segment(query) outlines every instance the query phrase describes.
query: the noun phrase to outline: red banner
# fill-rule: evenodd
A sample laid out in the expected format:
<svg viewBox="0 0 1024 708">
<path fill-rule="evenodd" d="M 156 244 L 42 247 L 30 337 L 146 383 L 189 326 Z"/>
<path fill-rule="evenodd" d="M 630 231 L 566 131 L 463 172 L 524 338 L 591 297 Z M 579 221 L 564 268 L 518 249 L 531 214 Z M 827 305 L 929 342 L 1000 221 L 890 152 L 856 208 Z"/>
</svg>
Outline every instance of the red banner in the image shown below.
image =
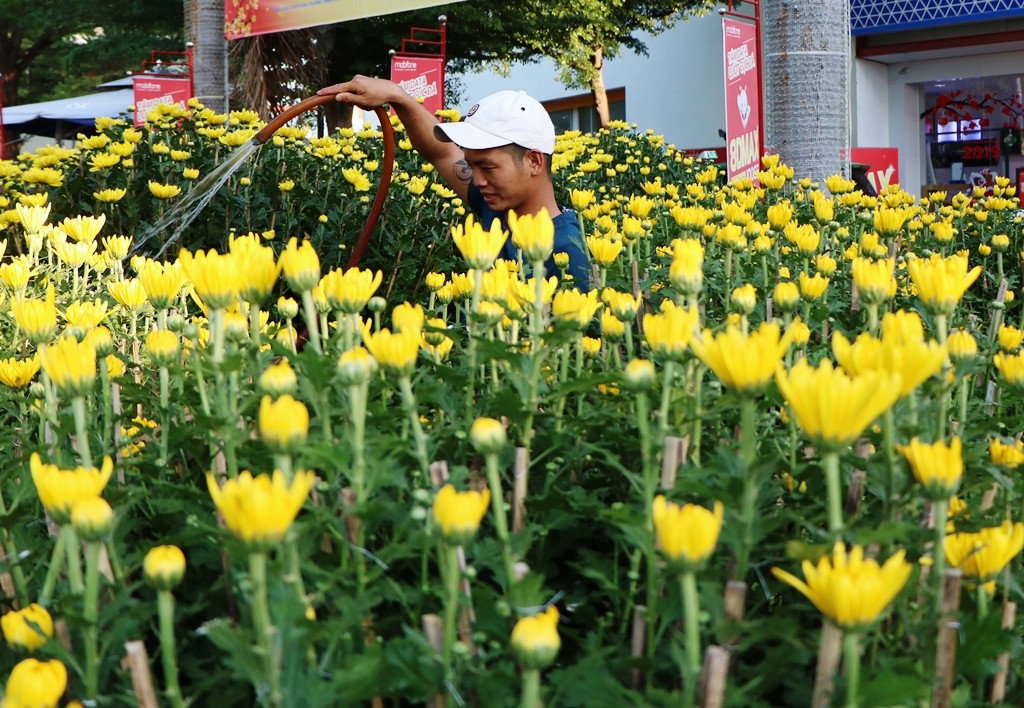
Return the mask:
<svg viewBox="0 0 1024 708">
<path fill-rule="evenodd" d="M 192 97 L 191 83 L 188 77 L 150 74 L 133 76 L 135 113 L 134 120 L 136 127 L 146 123 L 146 114 L 159 104 L 177 104 L 185 108 L 188 100 Z"/>
<path fill-rule="evenodd" d="M 759 122 L 760 90 L 757 67 L 759 59 L 757 55 L 756 30 L 755 25 L 723 17 L 725 82 L 727 149 L 727 179 L 731 180 L 740 177 L 748 177 L 755 180 L 760 169 L 761 139 Z"/>
<path fill-rule="evenodd" d="M 392 57 L 391 80 L 413 97 L 423 99 L 423 105 L 432 113 L 444 108 L 444 64 L 441 58 L 417 57 L 396 55 Z"/>
<path fill-rule="evenodd" d="M 454 2 L 463 0 L 225 0 L 225 37 L 229 40 L 273 32 L 337 23 L 367 17 L 373 17 Z"/>
<path fill-rule="evenodd" d="M 864 165 L 867 178 L 877 194 L 881 194 L 889 185 L 899 183 L 899 165 L 898 149 L 893 147 L 852 147 L 850 151 L 851 162 Z"/>
</svg>

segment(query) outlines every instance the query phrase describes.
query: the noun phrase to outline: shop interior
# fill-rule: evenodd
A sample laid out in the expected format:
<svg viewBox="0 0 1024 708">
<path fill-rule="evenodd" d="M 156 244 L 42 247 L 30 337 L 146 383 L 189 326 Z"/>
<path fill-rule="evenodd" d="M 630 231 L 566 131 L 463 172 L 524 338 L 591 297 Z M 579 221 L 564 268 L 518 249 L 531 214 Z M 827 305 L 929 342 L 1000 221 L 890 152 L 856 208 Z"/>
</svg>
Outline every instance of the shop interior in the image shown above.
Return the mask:
<svg viewBox="0 0 1024 708">
<path fill-rule="evenodd" d="M 992 187 L 996 176 L 1009 177 L 1019 187 L 1024 180 L 1024 152 L 1022 148 L 1022 127 L 1024 123 L 1024 92 L 1024 75 L 1006 75 L 993 77 L 950 79 L 924 85 L 925 109 L 921 116 L 922 129 L 925 137 L 927 182 L 922 189 L 923 195 L 936 191 L 945 191 L 951 196 L 956 193 L 970 191 L 976 187 Z"/>
</svg>

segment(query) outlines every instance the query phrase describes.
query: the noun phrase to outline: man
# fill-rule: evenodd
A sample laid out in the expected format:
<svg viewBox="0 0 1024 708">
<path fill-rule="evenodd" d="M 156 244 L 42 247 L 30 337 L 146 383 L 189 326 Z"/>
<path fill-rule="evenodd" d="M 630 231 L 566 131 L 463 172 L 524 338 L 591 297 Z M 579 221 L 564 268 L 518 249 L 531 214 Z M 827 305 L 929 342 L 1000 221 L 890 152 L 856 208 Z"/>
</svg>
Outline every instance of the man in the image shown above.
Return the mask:
<svg viewBox="0 0 1024 708">
<path fill-rule="evenodd" d="M 392 81 L 356 75 L 352 80 L 319 90 L 320 95 L 334 94 L 339 102 L 349 103 L 367 110 L 389 103 L 403 123 L 413 147 L 432 164 L 444 180 L 469 206 L 487 228 L 496 217 L 507 230 L 507 212 L 512 211 L 519 215 L 535 214 L 546 208 L 555 225 L 554 253 L 567 253 L 569 258 L 568 270 L 577 289 L 589 290 L 589 267 L 575 213 L 561 208 L 556 202 L 551 176 L 551 157 L 555 142 L 554 126 L 541 104 L 523 92 L 501 91 L 486 97 L 469 109 L 463 121 L 455 123 L 443 123 Z M 508 239 L 500 257 L 516 260 L 519 253 Z M 551 257 L 545 265 L 547 275 L 558 273 Z"/>
</svg>

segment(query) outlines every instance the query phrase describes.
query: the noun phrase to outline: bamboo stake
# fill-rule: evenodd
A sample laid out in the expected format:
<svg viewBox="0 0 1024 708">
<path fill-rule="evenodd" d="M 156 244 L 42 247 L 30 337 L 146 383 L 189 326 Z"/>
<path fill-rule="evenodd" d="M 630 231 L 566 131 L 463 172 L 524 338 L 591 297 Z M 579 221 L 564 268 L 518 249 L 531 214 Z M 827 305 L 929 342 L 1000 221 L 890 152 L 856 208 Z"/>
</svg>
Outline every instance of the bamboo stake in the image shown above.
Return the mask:
<svg viewBox="0 0 1024 708">
<path fill-rule="evenodd" d="M 935 682 L 932 697 L 931 708 L 948 708 L 950 705 L 955 666 L 955 661 L 960 625 L 957 617 L 960 599 L 961 570 L 954 568 L 950 568 L 943 571 L 940 609 L 941 615 L 937 630 Z"/>
<path fill-rule="evenodd" d="M 647 607 L 642 605 L 638 605 L 634 608 L 631 632 L 630 653 L 631 659 L 638 660 L 644 656 L 646 640 L 646 623 Z M 642 683 L 643 671 L 639 668 L 631 668 L 630 673 L 630 687 L 634 690 L 640 690 Z"/>
<path fill-rule="evenodd" d="M 138 701 L 137 705 L 141 708 L 159 708 L 152 676 L 150 671 L 148 655 L 144 643 L 139 640 L 125 642 L 126 655 L 122 661 L 122 667 L 128 670 L 131 677 L 133 689 Z"/>
<path fill-rule="evenodd" d="M 684 459 L 682 455 L 684 446 L 683 439 L 676 436 L 666 436 L 664 442 L 664 446 L 662 458 L 661 479 L 660 484 L 663 489 L 671 489 L 674 485 L 678 469 Z"/>
<path fill-rule="evenodd" d="M 699 691 L 699 705 L 703 708 L 721 708 L 724 704 L 724 698 L 729 666 L 730 654 L 728 650 L 718 645 L 710 645 L 705 649 L 704 661 L 701 674 L 701 681 Z"/>
<path fill-rule="evenodd" d="M 429 645 L 439 657 L 442 649 L 443 622 L 438 614 L 422 614 L 421 620 L 421 624 L 425 636 Z M 432 708 L 444 708 L 445 702 L 443 694 L 436 694 L 428 701 L 428 705 Z"/>
<path fill-rule="evenodd" d="M 1004 652 L 996 659 L 1000 669 L 994 677 L 990 697 L 990 703 L 994 705 L 1002 703 L 1005 699 L 1009 669 L 1009 652 Z M 1009 601 L 1003 605 L 1002 622 L 1002 628 L 1008 631 L 1012 630 L 1015 624 L 1017 604 Z"/>
<path fill-rule="evenodd" d="M 862 470 L 855 470 L 851 472 L 844 512 L 848 518 L 855 516 L 859 513 L 866 479 L 866 472 Z"/>
<path fill-rule="evenodd" d="M 811 703 L 812 708 L 828 708 L 834 685 L 834 678 L 840 659 L 842 640 L 842 631 L 829 621 L 825 620 L 822 627 L 815 679 Z"/>
</svg>

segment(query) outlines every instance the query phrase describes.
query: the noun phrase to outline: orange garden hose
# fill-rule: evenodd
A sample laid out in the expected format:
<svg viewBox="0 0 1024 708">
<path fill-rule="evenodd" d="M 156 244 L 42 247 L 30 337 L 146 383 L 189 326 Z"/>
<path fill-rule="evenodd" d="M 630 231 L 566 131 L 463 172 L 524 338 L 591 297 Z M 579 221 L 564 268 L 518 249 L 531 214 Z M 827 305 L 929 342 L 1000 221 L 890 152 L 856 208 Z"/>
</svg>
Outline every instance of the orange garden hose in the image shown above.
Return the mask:
<svg viewBox="0 0 1024 708">
<path fill-rule="evenodd" d="M 381 107 L 376 107 L 374 111 L 380 122 L 384 147 L 380 181 L 369 213 L 356 243 L 352 251 L 347 267 L 351 268 L 358 265 L 370 241 L 383 208 L 393 173 L 395 153 L 394 131 L 388 113 Z M 306 99 L 285 110 L 274 118 L 253 137 L 253 141 L 259 144 L 266 142 L 277 130 L 294 117 L 319 106 L 336 100 L 333 95 L 318 95 Z"/>
</svg>

